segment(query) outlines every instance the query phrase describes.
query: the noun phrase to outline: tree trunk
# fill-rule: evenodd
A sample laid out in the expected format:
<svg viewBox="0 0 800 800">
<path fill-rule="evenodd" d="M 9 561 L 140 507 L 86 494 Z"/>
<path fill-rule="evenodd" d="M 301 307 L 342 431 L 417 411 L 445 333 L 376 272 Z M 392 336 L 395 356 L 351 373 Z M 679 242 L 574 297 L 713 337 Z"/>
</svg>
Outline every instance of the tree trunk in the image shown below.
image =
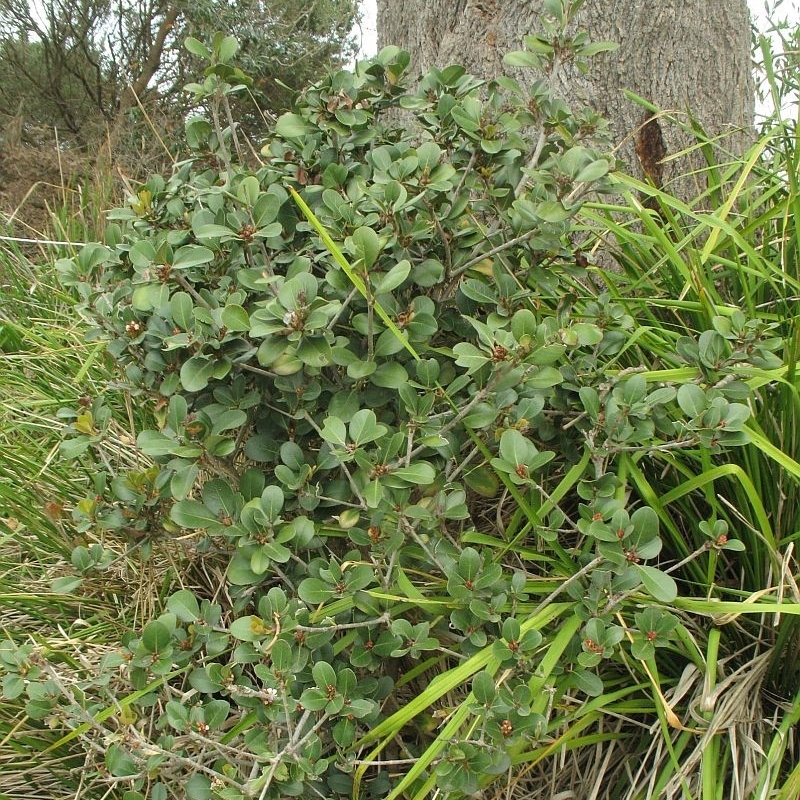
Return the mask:
<svg viewBox="0 0 800 800">
<path fill-rule="evenodd" d="M 648 123 L 649 113 L 625 97 L 622 90 L 630 90 L 685 123 L 690 110 L 709 135 L 727 135 L 722 146 L 739 153 L 750 139 L 754 110 L 754 88 L 751 70 L 749 13 L 746 0 L 663 0 L 647 3 L 642 0 L 587 0 L 574 19 L 574 30 L 586 30 L 593 41 L 609 40 L 619 43 L 619 50 L 592 58 L 587 76 L 572 69 L 566 74 L 560 91 L 573 104 L 588 104 L 610 121 L 613 138 L 620 146 L 618 157 L 634 175 L 675 190 L 685 198 L 697 193 L 696 181 L 683 179 L 678 186 L 670 185 L 676 176 L 687 173 L 700 162 L 669 158 L 690 144 L 690 139 L 658 116 Z M 430 66 L 443 67 L 456 62 L 481 78 L 510 73 L 523 83 L 533 72 L 503 66 L 504 53 L 523 49 L 523 35 L 544 32 L 536 17 L 545 6 L 541 0 L 378 0 L 378 44 L 395 44 L 412 53 L 412 66 L 422 74 Z"/>
</svg>

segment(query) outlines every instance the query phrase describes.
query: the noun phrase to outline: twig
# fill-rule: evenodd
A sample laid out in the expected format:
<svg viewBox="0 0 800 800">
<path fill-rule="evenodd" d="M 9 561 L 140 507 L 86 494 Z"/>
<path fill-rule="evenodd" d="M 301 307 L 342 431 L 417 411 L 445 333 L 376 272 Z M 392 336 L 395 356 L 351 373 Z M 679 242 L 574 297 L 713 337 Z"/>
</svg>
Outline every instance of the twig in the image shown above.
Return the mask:
<svg viewBox="0 0 800 800">
<path fill-rule="evenodd" d="M 547 139 L 545 127 L 541 126 L 538 139 L 533 151 L 528 161 L 523 169 L 523 176 L 515 187 L 514 194 L 515 198 L 518 198 L 526 186 L 530 176 L 524 173 L 527 170 L 531 170 L 536 166 L 538 162 Z M 559 79 L 559 74 L 561 66 L 561 60 L 557 50 L 556 50 L 550 71 L 551 86 L 555 86 Z"/>
<path fill-rule="evenodd" d="M 339 465 L 343 471 L 354 494 L 359 500 L 361 504 L 360 508 L 365 511 L 368 507 L 349 470 L 344 462 L 340 460 Z M 323 439 L 321 430 L 308 412 L 304 412 L 304 417 L 314 429 Z"/>
<path fill-rule="evenodd" d="M 438 434 L 441 435 L 450 430 L 462 420 L 476 405 L 487 397 L 490 391 L 491 382 L 476 394 L 451 420 L 439 429 Z M 427 445 L 418 445 L 408 456 L 409 460 L 427 448 Z"/>
<path fill-rule="evenodd" d="M 590 562 L 567 579 L 544 599 L 534 610 L 529 616 L 534 617 L 545 608 L 569 586 L 574 583 L 597 567 L 605 560 L 603 556 L 597 556 Z"/>
<path fill-rule="evenodd" d="M 343 303 L 340 309 L 330 322 L 327 329 L 332 331 L 340 318 L 349 305 L 358 293 L 358 289 L 354 287 Z"/>
<path fill-rule="evenodd" d="M 171 275 L 181 287 L 185 289 L 185 291 L 191 295 L 194 300 L 208 310 L 212 310 L 209 304 L 196 290 L 187 280 L 183 275 L 177 272 L 172 272 Z"/>
<path fill-rule="evenodd" d="M 317 626 L 295 625 L 291 630 L 298 630 L 304 632 L 325 632 L 346 630 L 370 627 L 374 625 L 387 624 L 390 619 L 390 613 L 386 612 L 377 618 L 359 622 L 335 624 L 324 626 Z"/>
<path fill-rule="evenodd" d="M 538 228 L 534 228 L 518 236 L 472 258 L 468 262 L 452 272 L 451 278 L 456 278 L 474 266 L 488 258 L 498 254 L 507 249 L 517 246 L 540 232 Z M 494 232 L 489 232 L 489 236 Z"/>
</svg>

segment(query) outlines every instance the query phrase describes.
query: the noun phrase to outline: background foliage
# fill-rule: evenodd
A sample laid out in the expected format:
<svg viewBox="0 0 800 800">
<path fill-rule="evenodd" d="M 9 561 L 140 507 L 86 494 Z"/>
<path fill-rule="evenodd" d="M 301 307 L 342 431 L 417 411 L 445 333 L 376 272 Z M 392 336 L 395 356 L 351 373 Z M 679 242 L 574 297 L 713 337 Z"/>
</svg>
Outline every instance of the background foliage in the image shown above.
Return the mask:
<svg viewBox="0 0 800 800">
<path fill-rule="evenodd" d="M 86 193 L 99 172 L 109 175 L 115 192 L 105 205 L 119 203 L 124 192 L 118 176 L 136 181 L 173 164 L 187 114 L 204 110 L 182 87 L 202 70 L 205 64 L 181 45 L 188 35 L 209 39 L 218 28 L 236 35 L 240 45 L 238 64 L 249 76 L 243 93 L 230 101 L 243 136 L 260 138 L 268 117 L 289 107 L 295 93 L 313 77 L 347 63 L 356 53 L 352 30 L 359 16 L 357 0 L 317 0 L 312 3 L 289 0 L 177 3 L 158 0 L 33 4 L 23 0 L 4 0 L 0 5 L 0 134 L 3 147 L 0 169 L 4 185 L 0 202 L 4 211 L 42 235 L 46 217 L 35 206 L 49 204 L 48 212 L 65 203 L 47 184 Z M 70 198 L 70 205 L 81 207 L 82 197 Z"/>
</svg>

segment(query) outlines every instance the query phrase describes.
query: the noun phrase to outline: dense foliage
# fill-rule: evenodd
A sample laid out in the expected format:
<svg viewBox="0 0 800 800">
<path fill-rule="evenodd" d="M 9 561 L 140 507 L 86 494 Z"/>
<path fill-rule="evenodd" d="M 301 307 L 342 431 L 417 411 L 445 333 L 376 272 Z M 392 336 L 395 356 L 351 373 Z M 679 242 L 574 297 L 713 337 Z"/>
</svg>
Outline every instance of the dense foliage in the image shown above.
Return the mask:
<svg viewBox="0 0 800 800">
<path fill-rule="evenodd" d="M 90 244 L 57 265 L 89 325 L 89 340 L 113 360 L 114 380 L 58 413 L 67 425 L 60 455 L 94 470 L 92 492 L 57 520 L 77 540 L 54 591 L 90 602 L 127 591 L 119 585 L 129 563 L 176 565 L 158 573 L 155 607 L 141 620 L 125 615 L 125 629 L 91 669 L 66 647 L 10 637 L 0 647 L 4 697 L 57 732 L 49 747 L 69 759 L 76 741 L 87 750 L 93 787 L 108 783 L 125 798 L 283 797 L 465 797 L 498 780 L 544 780 L 559 742 L 592 747 L 607 739 L 609 718 L 642 758 L 655 759 L 638 726 L 656 724 L 679 755 L 693 735 L 715 737 L 709 706 L 693 721 L 662 690 L 659 674 L 715 688 L 719 633 L 707 652 L 691 614 L 725 611 L 759 588 L 742 581 L 741 540 L 764 558 L 764 574 L 780 567 L 780 543 L 749 492 L 756 519 L 734 536 L 739 519 L 714 500 L 714 482 L 739 477 L 727 452 L 753 443 L 760 387 L 789 378 L 780 356 L 784 322 L 745 303 L 726 244 L 694 226 L 675 241 L 664 233 L 702 214 L 613 172 L 596 115 L 566 106 L 549 88 L 559 60 L 585 58 L 605 47 L 579 38 L 555 47 L 568 21 L 561 12 L 510 61 L 542 71 L 530 95 L 508 78 L 484 85 L 456 66 L 427 74 L 417 88 L 405 85 L 409 56 L 395 48 L 313 84 L 274 126 L 256 169 L 239 161 L 236 128 L 225 126 L 236 45 L 228 38 L 190 48 L 211 58 L 205 81 L 190 87 L 221 112 L 186 123 L 191 155 L 168 176 L 154 176 L 112 216 L 103 244 Z M 624 759 L 609 759 L 603 779 L 610 797 L 650 784 Z M 597 205 L 598 192 L 632 189 L 657 198 L 661 216 L 631 200 L 629 208 Z M 613 231 L 620 269 L 607 273 L 593 266 L 590 247 Z M 673 755 L 658 787 L 706 786 L 708 771 L 683 775 Z M 693 275 L 702 255 L 717 283 Z M 653 288 L 652 270 L 663 270 L 663 289 Z M 396 126 L 401 112 L 416 124 Z M 731 637 L 749 636 L 745 623 Z"/>
</svg>

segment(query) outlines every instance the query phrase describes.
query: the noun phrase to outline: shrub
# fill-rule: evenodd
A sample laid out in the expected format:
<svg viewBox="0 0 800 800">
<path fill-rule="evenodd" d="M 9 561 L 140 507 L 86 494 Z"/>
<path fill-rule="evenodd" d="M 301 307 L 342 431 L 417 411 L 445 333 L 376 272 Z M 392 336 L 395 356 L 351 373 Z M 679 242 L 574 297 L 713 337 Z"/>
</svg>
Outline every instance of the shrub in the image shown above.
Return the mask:
<svg viewBox="0 0 800 800">
<path fill-rule="evenodd" d="M 97 673 L 65 692 L 28 651 L 9 642 L 0 654 L 13 697 L 27 693 L 30 716 L 59 720 L 99 752 L 111 780 L 128 788 L 127 798 L 166 798 L 179 787 L 188 797 L 397 796 L 407 790 L 468 796 L 561 736 L 574 736 L 594 719 L 588 707 L 570 717 L 554 709 L 574 696 L 598 697 L 605 708 L 630 694 L 618 665 L 633 660 L 652 678 L 657 647 L 681 647 L 679 619 L 666 608 L 679 589 L 660 561 L 659 512 L 630 496 L 627 475 L 636 459 L 680 449 L 714 453 L 744 442 L 748 388 L 736 375 L 737 364 L 771 364 L 768 335 L 735 313 L 717 315 L 709 331 L 688 332 L 676 344 L 684 368 L 661 371 L 658 360 L 621 370 L 620 362 L 646 333 L 622 298 L 594 291 L 587 258 L 576 242 L 572 220 L 588 195 L 612 188 L 612 160 L 595 146 L 604 123 L 588 111 L 571 111 L 548 87 L 559 60 L 549 38 L 535 39 L 510 61 L 540 66 L 544 77 L 527 95 L 508 77 L 484 85 L 456 66 L 429 72 L 414 91 L 404 85 L 409 56 L 395 48 L 311 86 L 273 129 L 254 170 L 236 160 L 235 130 L 201 118 L 186 123 L 192 154 L 168 177 L 154 176 L 111 219 L 105 240 L 58 264 L 64 282 L 78 294 L 93 340 L 104 341 L 135 404 L 150 413 L 152 426 L 137 433 L 138 465 L 106 461 L 73 518 L 85 541 L 72 552 L 75 569 L 87 577 L 132 541 L 143 556 L 175 541 L 225 568 L 225 584 L 214 597 L 172 586 L 159 614 L 123 637 Z M 76 459 L 102 446 L 113 420 L 101 394 L 70 412 L 63 454 Z M 222 105 L 237 85 L 221 46 L 202 83 L 193 86 Z M 681 562 L 714 563 L 739 543 L 708 523 L 704 543 Z M 414 129 L 392 127 L 395 108 L 414 116 Z M 113 674 L 115 703 L 103 693 Z"/>
</svg>

